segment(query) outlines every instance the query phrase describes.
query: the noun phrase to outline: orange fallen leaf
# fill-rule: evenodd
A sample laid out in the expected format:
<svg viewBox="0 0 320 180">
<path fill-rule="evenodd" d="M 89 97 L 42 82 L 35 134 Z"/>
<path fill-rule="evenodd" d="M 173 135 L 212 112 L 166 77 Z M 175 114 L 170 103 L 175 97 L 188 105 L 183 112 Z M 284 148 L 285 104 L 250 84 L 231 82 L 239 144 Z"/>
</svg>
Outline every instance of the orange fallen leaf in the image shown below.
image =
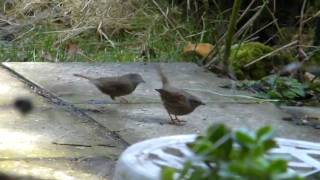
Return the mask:
<svg viewBox="0 0 320 180">
<path fill-rule="evenodd" d="M 202 58 L 206 58 L 214 48 L 214 46 L 212 44 L 208 43 L 198 43 L 194 44 L 190 42 L 188 42 L 188 44 L 184 47 L 183 52 L 183 54 L 186 54 L 194 52 L 200 57 Z"/>
</svg>

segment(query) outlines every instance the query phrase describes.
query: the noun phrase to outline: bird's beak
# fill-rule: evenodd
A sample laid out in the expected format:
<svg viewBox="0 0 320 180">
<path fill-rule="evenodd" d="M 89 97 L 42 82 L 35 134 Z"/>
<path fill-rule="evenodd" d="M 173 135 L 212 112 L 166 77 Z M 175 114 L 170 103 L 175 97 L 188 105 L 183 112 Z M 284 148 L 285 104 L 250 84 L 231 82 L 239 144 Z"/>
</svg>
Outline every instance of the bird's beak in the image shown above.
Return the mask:
<svg viewBox="0 0 320 180">
<path fill-rule="evenodd" d="M 202 101 L 200 105 L 207 105 L 203 102 Z"/>
<path fill-rule="evenodd" d="M 160 93 L 163 92 L 163 89 L 155 89 L 156 91 Z"/>
</svg>

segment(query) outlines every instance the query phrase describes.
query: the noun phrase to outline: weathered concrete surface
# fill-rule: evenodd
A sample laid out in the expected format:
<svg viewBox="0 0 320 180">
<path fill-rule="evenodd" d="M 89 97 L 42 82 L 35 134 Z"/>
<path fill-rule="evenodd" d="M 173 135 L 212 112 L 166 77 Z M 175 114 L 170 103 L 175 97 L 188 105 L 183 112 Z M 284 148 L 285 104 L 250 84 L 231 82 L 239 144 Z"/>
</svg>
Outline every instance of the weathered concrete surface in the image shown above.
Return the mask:
<svg viewBox="0 0 320 180">
<path fill-rule="evenodd" d="M 188 121 L 185 126 L 175 126 L 168 124 L 168 116 L 161 104 L 158 94 L 154 89 L 161 87 L 161 83 L 154 68 L 153 64 L 145 65 L 136 63 L 134 64 L 101 64 L 79 63 L 56 64 L 50 63 L 5 63 L 6 66 L 39 86 L 44 88 L 68 102 L 72 103 L 81 108 L 98 122 L 104 126 L 118 133 L 127 142 L 132 143 L 149 138 L 176 134 L 197 133 L 202 131 L 211 124 L 217 122 L 224 122 L 229 126 L 237 128 L 242 127 L 257 128 L 263 125 L 270 124 L 277 130 L 278 136 L 297 139 L 314 141 L 319 142 L 320 131 L 307 126 L 297 126 L 292 123 L 281 120 L 281 118 L 288 115 L 278 109 L 273 105 L 268 103 L 258 104 L 253 103 L 249 104 L 239 103 L 239 101 L 249 101 L 245 99 L 238 100 L 234 98 L 219 96 L 205 91 L 217 92 L 221 94 L 233 94 L 230 90 L 219 88 L 219 86 L 229 82 L 217 77 L 213 74 L 204 72 L 204 70 L 193 64 L 181 63 L 167 64 L 163 64 L 164 71 L 169 77 L 172 83 L 181 88 L 188 89 L 208 104 L 199 108 L 192 114 L 181 118 Z M 73 76 L 72 74 L 77 73 L 95 77 L 117 75 L 123 74 L 129 72 L 138 72 L 143 76 L 147 83 L 139 86 L 133 94 L 127 97 L 131 103 L 129 104 L 121 104 L 111 101 L 110 98 L 102 94 L 91 84 L 87 81 Z M 318 109 L 314 109 L 315 115 L 320 116 Z M 100 104 L 96 103 L 101 101 L 105 103 Z M 245 92 L 236 92 L 235 94 L 243 93 Z M 96 112 L 97 108 L 100 112 Z"/>
<path fill-rule="evenodd" d="M 58 179 L 98 179 L 102 177 L 106 179 L 111 179 L 112 173 L 116 159 L 123 149 L 123 145 L 113 138 L 109 137 L 108 133 L 100 126 L 94 123 L 87 121 L 49 103 L 43 98 L 34 93 L 20 80 L 15 77 L 7 70 L 0 68 L 0 166 L 0 172 L 13 173 L 20 175 L 31 175 L 39 178 Z M 35 104 L 35 110 L 30 114 L 23 116 L 8 106 L 16 97 L 29 97 Z M 67 144 L 71 144 L 90 145 L 91 147 L 60 145 L 54 143 Z M 96 146 L 102 144 L 114 147 Z"/>
</svg>

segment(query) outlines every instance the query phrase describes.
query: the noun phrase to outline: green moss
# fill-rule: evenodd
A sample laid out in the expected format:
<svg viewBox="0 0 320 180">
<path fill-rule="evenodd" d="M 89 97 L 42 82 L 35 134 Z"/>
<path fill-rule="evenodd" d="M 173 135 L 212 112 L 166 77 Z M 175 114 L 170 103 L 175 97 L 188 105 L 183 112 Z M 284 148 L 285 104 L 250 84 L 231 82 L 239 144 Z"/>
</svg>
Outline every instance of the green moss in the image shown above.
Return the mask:
<svg viewBox="0 0 320 180">
<path fill-rule="evenodd" d="M 274 67 L 276 67 L 292 62 L 293 58 L 290 54 L 286 53 L 279 53 L 275 55 L 269 56 L 260 61 L 257 62 L 247 68 L 244 68 L 245 65 L 275 50 L 271 47 L 258 42 L 248 42 L 250 43 L 245 43 L 238 46 L 233 47 L 230 58 L 231 64 L 234 72 L 238 79 L 254 79 L 256 80 L 261 78 L 270 74 Z"/>
</svg>

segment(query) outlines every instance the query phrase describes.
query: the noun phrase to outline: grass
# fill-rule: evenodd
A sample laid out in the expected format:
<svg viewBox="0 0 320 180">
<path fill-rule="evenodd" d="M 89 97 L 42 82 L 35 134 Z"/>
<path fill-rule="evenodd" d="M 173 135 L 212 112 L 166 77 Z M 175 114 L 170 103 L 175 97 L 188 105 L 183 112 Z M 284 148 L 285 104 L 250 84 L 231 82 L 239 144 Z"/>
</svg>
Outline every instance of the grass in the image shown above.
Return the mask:
<svg viewBox="0 0 320 180">
<path fill-rule="evenodd" d="M 139 37 L 125 35 L 124 36 L 112 39 L 115 45 L 114 49 L 106 40 L 101 40 L 99 36 L 95 34 L 94 30 L 82 33 L 79 35 L 69 40 L 62 44 L 55 45 L 60 33 L 54 32 L 58 30 L 48 26 L 39 26 L 22 38 L 12 42 L 4 42 L 0 44 L 0 59 L 6 61 L 55 61 L 56 59 L 61 62 L 70 61 L 92 61 L 103 62 L 114 61 L 119 62 L 140 61 L 144 61 L 144 59 L 141 55 L 141 51 L 142 43 Z M 166 35 L 163 39 L 155 32 L 150 35 L 147 46 L 155 50 L 156 56 L 151 58 L 150 61 L 156 60 L 173 61 L 182 61 L 181 50 L 183 44 L 177 44 L 174 35 Z M 67 46 L 71 42 L 76 45 L 81 53 L 69 56 Z M 50 54 L 51 58 L 45 57 L 45 54 Z"/>
<path fill-rule="evenodd" d="M 88 1 L 78 0 L 71 1 L 67 0 L 14 0 L 0 2 L 0 61 L 55 61 L 62 62 L 75 61 L 106 62 L 110 61 L 121 62 L 164 61 L 198 61 L 194 55 L 182 56 L 182 50 L 188 40 L 194 43 L 207 42 L 215 46 L 213 59 L 207 63 L 205 67 L 216 67 L 222 58 L 216 55 L 223 51 L 225 37 L 229 20 L 230 9 L 226 9 L 222 12 L 217 9 L 205 10 L 207 1 L 197 0 L 189 6 L 187 2 L 192 1 L 182 1 L 168 0 L 164 1 L 148 0 L 126 0 L 124 5 L 114 0 L 107 1 L 103 0 Z M 253 16 L 249 16 L 249 23 L 239 27 L 232 43 L 240 43 L 250 36 L 255 33 L 252 27 L 263 6 L 252 9 L 248 6 L 248 10 L 255 12 Z M 9 39 L 2 36 L 5 28 L 10 30 L 13 41 L 1 41 L 1 39 Z M 240 11 L 239 16 L 246 15 L 247 11 Z M 264 27 L 263 23 L 259 25 Z"/>
<path fill-rule="evenodd" d="M 191 23 L 179 22 L 175 22 L 176 28 L 168 25 L 167 20 L 156 7 L 149 3 L 141 5 L 134 5 L 135 0 L 131 0 L 134 8 L 118 13 L 112 11 L 116 16 L 113 21 L 109 21 L 106 14 L 99 14 L 103 9 L 98 6 L 99 1 L 94 1 L 86 6 L 83 2 L 79 1 L 80 5 L 76 4 L 71 4 L 64 0 L 48 1 L 29 3 L 25 0 L 16 0 L 11 5 L 9 9 L 3 11 L 6 17 L 12 17 L 19 25 L 13 41 L 0 41 L 0 61 L 43 61 L 64 62 L 73 61 L 106 62 L 131 62 L 154 61 L 195 61 L 194 57 L 186 57 L 182 56 L 182 50 L 186 40 L 193 40 L 199 38 L 200 35 L 191 36 L 190 38 L 182 39 L 180 32 L 185 37 L 191 34 L 197 34 L 199 30 Z M 52 11 L 56 12 L 64 11 L 67 7 L 71 8 L 71 24 L 65 25 L 64 22 L 57 22 L 54 20 L 63 13 L 52 15 Z M 86 16 L 81 16 L 80 7 L 87 7 Z M 177 17 L 180 15 L 170 11 L 169 15 Z M 144 57 L 143 52 L 148 55 L 149 52 L 151 56 Z M 66 7 L 58 5 L 64 3 Z M 48 18 L 42 18 L 43 14 Z M 50 13 L 45 14 L 48 9 Z M 6 6 L 0 3 L 4 8 Z M 102 21 L 106 21 L 101 25 Z M 82 29 L 78 31 L 75 29 Z"/>
</svg>

